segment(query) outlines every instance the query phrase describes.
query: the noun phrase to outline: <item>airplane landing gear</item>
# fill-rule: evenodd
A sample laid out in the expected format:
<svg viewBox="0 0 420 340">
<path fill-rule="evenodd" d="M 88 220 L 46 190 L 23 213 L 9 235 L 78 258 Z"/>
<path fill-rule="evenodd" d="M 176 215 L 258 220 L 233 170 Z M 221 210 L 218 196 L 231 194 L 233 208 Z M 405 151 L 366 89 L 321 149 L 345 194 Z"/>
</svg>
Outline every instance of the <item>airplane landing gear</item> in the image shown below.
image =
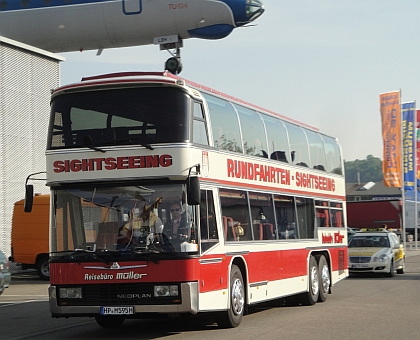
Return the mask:
<svg viewBox="0 0 420 340">
<path fill-rule="evenodd" d="M 182 65 L 179 57 L 172 57 L 168 59 L 165 64 L 165 70 L 167 70 L 173 74 L 177 75 L 178 74 L 182 71 Z"/>
<path fill-rule="evenodd" d="M 164 49 L 168 50 L 168 52 L 173 56 L 167 60 L 165 64 L 165 69 L 173 74 L 177 75 L 177 74 L 181 73 L 182 69 L 181 58 L 180 53 L 180 49 L 183 45 L 181 39 L 177 42 L 160 45 L 161 50 Z M 175 50 L 172 53 L 171 49 Z"/>
</svg>

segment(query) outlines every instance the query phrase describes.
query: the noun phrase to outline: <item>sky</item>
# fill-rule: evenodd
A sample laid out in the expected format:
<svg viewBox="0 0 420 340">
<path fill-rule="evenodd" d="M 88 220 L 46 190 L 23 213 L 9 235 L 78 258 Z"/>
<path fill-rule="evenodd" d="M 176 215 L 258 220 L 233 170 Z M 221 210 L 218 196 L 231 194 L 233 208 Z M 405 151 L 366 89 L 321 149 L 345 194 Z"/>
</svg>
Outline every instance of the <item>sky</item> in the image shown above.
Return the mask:
<svg viewBox="0 0 420 340">
<path fill-rule="evenodd" d="M 343 158 L 348 161 L 365 158 L 369 155 L 383 159 L 383 152 L 379 106 L 379 93 L 402 90 L 402 102 L 420 100 L 420 19 L 420 0 L 349 0 L 345 1 L 329 0 L 263 0 L 266 12 L 254 22 L 255 26 L 235 29 L 227 38 L 216 40 L 186 39 L 181 50 L 183 69 L 179 76 L 315 127 L 321 132 L 337 138 L 342 146 Z M 165 62 L 171 55 L 166 51 L 161 51 L 157 45 L 107 49 L 98 57 L 95 51 L 60 53 L 67 60 L 61 63 L 61 85 L 77 82 L 83 77 L 113 72 L 132 71 L 163 71 Z"/>
</svg>

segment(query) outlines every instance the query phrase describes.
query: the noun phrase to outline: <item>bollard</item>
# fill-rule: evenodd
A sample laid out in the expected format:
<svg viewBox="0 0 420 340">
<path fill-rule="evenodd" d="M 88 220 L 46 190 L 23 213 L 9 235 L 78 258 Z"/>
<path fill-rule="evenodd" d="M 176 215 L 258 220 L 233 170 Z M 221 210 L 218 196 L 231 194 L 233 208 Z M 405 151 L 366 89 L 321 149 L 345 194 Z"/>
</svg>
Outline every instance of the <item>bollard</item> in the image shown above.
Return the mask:
<svg viewBox="0 0 420 340">
<path fill-rule="evenodd" d="M 407 239 L 410 245 L 410 250 L 412 250 L 413 236 L 414 235 L 407 235 Z"/>
</svg>

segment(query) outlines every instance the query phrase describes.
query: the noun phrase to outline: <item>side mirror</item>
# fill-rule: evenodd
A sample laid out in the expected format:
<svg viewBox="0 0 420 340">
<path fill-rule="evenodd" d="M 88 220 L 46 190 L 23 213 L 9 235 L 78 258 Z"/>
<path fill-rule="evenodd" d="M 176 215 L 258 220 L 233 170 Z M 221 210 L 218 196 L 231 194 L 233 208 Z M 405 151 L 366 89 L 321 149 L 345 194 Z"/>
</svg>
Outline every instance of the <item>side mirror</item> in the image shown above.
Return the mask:
<svg viewBox="0 0 420 340">
<path fill-rule="evenodd" d="M 199 205 L 200 203 L 200 186 L 199 177 L 194 176 L 194 177 L 188 177 L 187 180 L 187 201 L 189 205 Z"/>
<path fill-rule="evenodd" d="M 24 208 L 24 212 L 30 212 L 32 211 L 33 201 L 34 189 L 33 185 L 29 184 L 28 183 L 25 187 L 25 191 Z"/>
</svg>

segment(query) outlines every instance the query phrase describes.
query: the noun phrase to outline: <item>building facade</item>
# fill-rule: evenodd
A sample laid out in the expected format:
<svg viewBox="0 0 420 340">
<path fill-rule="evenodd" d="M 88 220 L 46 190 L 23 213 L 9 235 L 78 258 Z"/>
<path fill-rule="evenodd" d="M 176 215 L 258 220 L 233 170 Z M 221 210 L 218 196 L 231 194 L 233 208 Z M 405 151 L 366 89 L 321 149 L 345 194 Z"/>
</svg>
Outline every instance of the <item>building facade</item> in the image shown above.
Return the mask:
<svg viewBox="0 0 420 340">
<path fill-rule="evenodd" d="M 11 230 L 13 207 L 15 202 L 24 198 L 25 190 L 25 180 L 29 174 L 45 170 L 45 151 L 50 105 L 50 90 L 59 85 L 59 63 L 65 59 L 57 55 L 0 36 L 0 191 L 0 248 L 6 255 L 10 257 Z M 44 181 L 35 181 L 35 192 L 44 193 L 48 192 Z"/>
</svg>

